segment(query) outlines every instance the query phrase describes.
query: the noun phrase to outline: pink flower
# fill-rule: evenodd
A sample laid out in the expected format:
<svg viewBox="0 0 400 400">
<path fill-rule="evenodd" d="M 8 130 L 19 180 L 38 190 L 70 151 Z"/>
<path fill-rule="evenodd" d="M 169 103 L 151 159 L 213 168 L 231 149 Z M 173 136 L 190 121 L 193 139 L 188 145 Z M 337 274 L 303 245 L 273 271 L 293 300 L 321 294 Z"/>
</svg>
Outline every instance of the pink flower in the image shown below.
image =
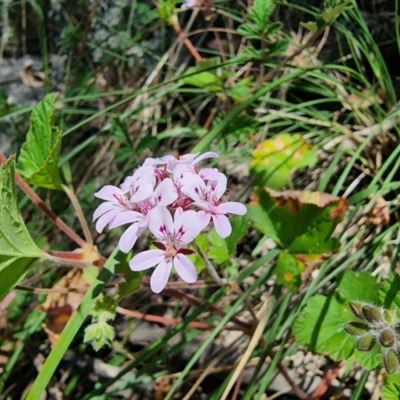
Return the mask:
<svg viewBox="0 0 400 400">
<path fill-rule="evenodd" d="M 159 204 L 165 206 L 172 204 L 177 199 L 178 195 L 175 189 L 172 179 L 166 178 L 159 184 L 152 195 L 148 198 L 136 204 L 136 208 L 139 212 L 140 216 L 134 220 L 128 220 L 126 216 L 122 214 L 118 215 L 110 224 L 110 229 L 130 222 L 134 222 L 122 235 L 119 241 L 119 246 L 122 252 L 128 253 L 133 247 L 137 239 L 147 228 L 152 217 L 152 210 Z"/>
<path fill-rule="evenodd" d="M 106 201 L 99 206 L 95 211 L 93 217 L 93 221 L 98 220 L 96 224 L 96 230 L 101 233 L 107 224 L 111 224 L 116 217 L 118 217 L 128 222 L 138 221 L 141 217 L 141 214 L 134 210 L 134 206 L 129 199 L 131 197 L 118 187 L 110 185 L 106 185 L 101 190 L 94 194 L 97 197 Z"/>
<path fill-rule="evenodd" d="M 202 0 L 186 0 L 181 6 L 181 8 L 186 8 L 200 6 L 202 5 Z"/>
<path fill-rule="evenodd" d="M 198 213 L 204 228 L 208 225 L 212 218 L 216 230 L 219 236 L 224 238 L 230 235 L 232 231 L 231 225 L 226 215 L 228 214 L 244 215 L 247 211 L 246 207 L 242 204 L 238 202 L 224 202 L 220 200 L 226 190 L 227 184 L 227 177 L 219 171 L 215 176 L 215 172 L 207 172 L 206 176 L 213 177 L 207 183 L 198 175 L 191 173 L 186 173 L 181 180 L 182 185 L 181 189 L 183 193 L 194 201 L 194 205 L 201 209 Z"/>
<path fill-rule="evenodd" d="M 214 152 L 206 152 L 202 154 L 200 153 L 182 155 L 178 159 L 171 155 L 169 155 L 159 158 L 147 158 L 143 165 L 148 166 L 167 165 L 167 167 L 170 172 L 174 172 L 174 169 L 179 165 L 195 166 L 196 165 L 203 160 L 209 158 L 213 158 L 218 157 L 218 154 Z"/>
<path fill-rule="evenodd" d="M 129 192 L 130 196 L 130 201 L 135 203 L 145 199 L 149 197 L 153 193 L 156 180 L 156 176 L 154 167 L 150 166 L 142 166 L 137 169 L 132 176 L 127 177 L 121 186 L 122 191 Z"/>
<path fill-rule="evenodd" d="M 152 210 L 149 226 L 151 232 L 159 242 L 155 243 L 157 249 L 148 250 L 138 254 L 133 257 L 129 264 L 132 271 L 141 271 L 156 266 L 150 280 L 150 285 L 153 292 L 159 293 L 165 288 L 173 266 L 183 281 L 189 283 L 193 283 L 197 280 L 197 275 L 195 267 L 192 262 L 186 255 L 193 254 L 193 251 L 185 247 L 196 238 L 202 229 L 202 225 L 199 220 L 196 212 L 192 210 L 182 212 L 180 208 L 175 212 L 174 221 L 170 212 L 166 207 L 159 205 Z"/>
</svg>

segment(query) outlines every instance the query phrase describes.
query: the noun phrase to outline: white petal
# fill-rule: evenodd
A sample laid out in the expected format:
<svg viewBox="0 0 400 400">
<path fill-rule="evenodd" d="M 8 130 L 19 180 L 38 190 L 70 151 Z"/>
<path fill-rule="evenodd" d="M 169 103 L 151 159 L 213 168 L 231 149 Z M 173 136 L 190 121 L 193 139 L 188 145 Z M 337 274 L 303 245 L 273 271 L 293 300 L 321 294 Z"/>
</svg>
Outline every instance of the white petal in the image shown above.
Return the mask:
<svg viewBox="0 0 400 400">
<path fill-rule="evenodd" d="M 150 284 L 151 290 L 155 293 L 160 293 L 165 287 L 168 281 L 171 271 L 172 267 L 172 263 L 171 261 L 167 262 L 163 260 L 158 265 L 153 272 L 150 280 Z"/>
<path fill-rule="evenodd" d="M 121 210 L 119 214 L 113 219 L 109 226 L 110 229 L 129 223 L 136 222 L 142 219 L 143 215 L 140 213 L 135 211 L 129 210 Z"/>
<path fill-rule="evenodd" d="M 215 228 L 218 234 L 221 238 L 225 238 L 229 236 L 232 232 L 232 228 L 230 223 L 228 219 L 225 215 L 214 215 L 212 216 Z"/>
<path fill-rule="evenodd" d="M 153 250 L 148 250 L 140 253 L 134 256 L 129 263 L 130 268 L 134 271 L 140 271 L 148 269 L 158 264 L 164 260 L 164 251 L 157 249 L 151 249 Z"/>
<path fill-rule="evenodd" d="M 118 195 L 123 196 L 124 192 L 119 188 L 115 186 L 110 185 L 106 185 L 101 189 L 98 192 L 94 193 L 94 196 L 104 200 L 112 201 L 116 201 L 116 199 L 114 195 Z"/>
<path fill-rule="evenodd" d="M 192 164 L 197 164 L 201 161 L 208 158 L 215 158 L 219 157 L 218 153 L 212 152 L 206 152 L 204 153 L 199 155 L 193 160 Z"/>
<path fill-rule="evenodd" d="M 154 196 L 155 204 L 160 204 L 166 206 L 170 205 L 171 204 L 178 198 L 178 194 L 175 188 L 175 186 L 171 178 L 166 178 L 158 185 L 154 192 Z"/>
<path fill-rule="evenodd" d="M 203 211 L 198 211 L 197 214 L 201 222 L 202 229 L 201 230 L 205 229 L 209 224 L 211 219 L 211 214 L 207 212 Z"/>
<path fill-rule="evenodd" d="M 102 215 L 97 221 L 96 225 L 96 229 L 98 233 L 102 233 L 102 232 L 107 224 L 111 221 L 113 220 L 113 218 L 121 211 L 118 209 L 114 210 L 112 210 Z"/>
<path fill-rule="evenodd" d="M 186 256 L 184 254 L 180 254 L 178 253 L 175 257 L 173 263 L 176 270 L 182 280 L 188 283 L 194 283 L 197 279 L 197 273 L 194 265 L 190 259 Z"/>
<path fill-rule="evenodd" d="M 189 172 L 190 173 L 185 173 L 180 181 L 182 187 L 181 189 L 183 194 L 184 194 L 194 201 L 203 200 L 205 191 L 206 190 L 206 186 L 203 180 L 197 175 Z"/>
<path fill-rule="evenodd" d="M 197 212 L 191 210 L 184 212 L 177 217 L 174 223 L 174 233 L 175 238 L 179 240 L 180 247 L 182 247 L 194 240 L 198 236 L 204 226 L 197 215 Z"/>
<path fill-rule="evenodd" d="M 173 233 L 174 227 L 171 214 L 169 210 L 165 206 L 159 205 L 150 211 L 150 219 L 149 228 L 151 232 L 157 239 L 162 240 L 167 240 L 169 235 Z"/>
<path fill-rule="evenodd" d="M 119 246 L 121 250 L 125 253 L 128 253 L 133 247 L 139 235 L 138 231 L 139 225 L 139 223 L 133 223 L 121 236 L 119 242 Z"/>
<path fill-rule="evenodd" d="M 220 204 L 216 208 L 218 213 L 221 214 L 225 214 L 229 213 L 237 215 L 245 215 L 247 212 L 247 208 L 242 203 L 236 202 L 228 202 Z"/>
<path fill-rule="evenodd" d="M 153 195 L 154 190 L 153 185 L 152 185 L 147 182 L 142 182 L 144 183 L 137 183 L 136 189 L 135 193 L 133 193 L 130 199 L 130 202 L 136 203 L 145 200 Z"/>
<path fill-rule="evenodd" d="M 227 177 L 222 173 L 218 173 L 218 178 L 215 187 L 215 192 L 218 199 L 220 199 L 225 192 L 227 187 Z"/>
<path fill-rule="evenodd" d="M 108 201 L 104 203 L 103 203 L 98 206 L 94 212 L 93 217 L 93 221 L 94 221 L 102 215 L 108 212 L 118 208 L 121 209 L 120 206 L 113 202 Z"/>
</svg>

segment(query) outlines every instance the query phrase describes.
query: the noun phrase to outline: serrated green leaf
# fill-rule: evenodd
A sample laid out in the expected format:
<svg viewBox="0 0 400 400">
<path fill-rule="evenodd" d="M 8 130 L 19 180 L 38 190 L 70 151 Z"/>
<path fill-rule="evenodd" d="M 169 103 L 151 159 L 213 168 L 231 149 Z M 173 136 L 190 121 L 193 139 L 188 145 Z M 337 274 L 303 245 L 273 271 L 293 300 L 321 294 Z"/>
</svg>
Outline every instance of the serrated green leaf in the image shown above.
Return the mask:
<svg viewBox="0 0 400 400">
<path fill-rule="evenodd" d="M 62 133 L 58 128 L 53 126 L 55 110 L 56 94 L 49 94 L 32 111 L 30 128 L 27 135 L 26 140 L 22 147 L 18 160 L 19 172 L 27 182 L 45 188 L 62 190 L 62 185 L 58 165 Z"/>
<path fill-rule="evenodd" d="M 337 301 L 335 296 L 326 297 L 321 295 L 317 295 L 309 299 L 306 306 L 296 319 L 293 326 L 293 332 L 298 342 L 303 345 L 307 346 L 311 351 L 323 354 L 328 354 L 332 359 L 336 361 L 348 358 L 353 352 L 355 343 L 354 338 L 346 333 L 343 327 L 346 323 L 354 319 L 354 317 L 347 307 Z"/>
<path fill-rule="evenodd" d="M 109 296 L 104 295 L 100 295 L 95 304 L 90 314 L 93 316 L 93 320 L 103 322 L 110 320 L 115 318 L 117 303 L 117 299 Z"/>
<path fill-rule="evenodd" d="M 253 23 L 245 23 L 241 25 L 240 25 L 237 30 L 238 34 L 239 34 L 249 39 L 260 39 L 262 33 L 257 25 Z"/>
<path fill-rule="evenodd" d="M 274 5 L 273 0 L 254 0 L 253 5 L 250 10 L 250 15 L 258 25 L 261 31 L 263 31 L 268 23 L 274 9 Z"/>
<path fill-rule="evenodd" d="M 258 60 L 262 58 L 262 54 L 261 50 L 256 49 L 254 46 L 247 46 L 241 51 L 240 56 L 241 57 L 248 59 L 253 59 Z"/>
<path fill-rule="evenodd" d="M 371 302 L 374 304 L 380 304 L 379 293 L 379 286 L 375 278 L 368 272 L 363 272 L 357 273 L 353 271 L 346 271 L 343 276 L 340 282 L 338 290 L 339 294 L 341 298 L 347 301 L 354 301 L 352 300 L 361 301 Z"/>
<path fill-rule="evenodd" d="M 85 329 L 84 342 L 87 343 L 91 343 L 95 351 L 99 351 L 102 347 L 106 345 L 110 345 L 115 336 L 114 328 L 105 322 L 98 322 L 90 325 Z"/>
<path fill-rule="evenodd" d="M 0 301 L 4 298 L 9 291 L 21 280 L 33 262 L 43 257 L 43 252 L 36 246 L 27 229 L 18 210 L 16 197 L 14 180 L 15 158 L 13 157 L 0 166 L 0 266 Z"/>
</svg>

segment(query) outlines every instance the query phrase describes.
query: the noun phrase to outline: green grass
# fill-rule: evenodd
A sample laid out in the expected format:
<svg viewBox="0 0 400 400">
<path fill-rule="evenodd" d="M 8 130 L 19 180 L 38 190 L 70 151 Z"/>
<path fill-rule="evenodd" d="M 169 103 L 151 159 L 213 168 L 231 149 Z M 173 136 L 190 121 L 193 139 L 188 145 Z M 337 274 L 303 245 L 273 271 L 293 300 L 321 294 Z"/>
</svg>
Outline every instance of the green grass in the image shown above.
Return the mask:
<svg viewBox="0 0 400 400">
<path fill-rule="evenodd" d="M 194 306 L 173 296 L 153 297 L 145 287 L 131 296 L 133 310 L 147 312 L 146 305 L 160 303 L 162 311 L 172 309 L 181 322 L 170 327 L 163 337 L 144 347 L 135 347 L 119 336 L 114 343 L 122 352 L 105 347 L 97 355 L 88 344 L 80 344 L 84 326 L 99 294 L 111 274 L 119 230 L 93 236 L 100 253 L 109 258 L 97 282 L 86 293 L 53 349 L 40 326 L 46 314 L 34 310 L 26 315 L 22 310 L 8 320 L 9 335 L 0 341 L 0 349 L 12 344 L 0 381 L 0 398 L 8 399 L 22 394 L 14 388 L 19 372 L 18 364 L 23 362 L 29 370 L 24 393 L 27 399 L 37 399 L 45 389 L 56 385 L 71 399 L 107 398 L 111 398 L 126 387 L 135 391 L 141 383 L 154 384 L 156 378 L 173 375 L 174 379 L 164 395 L 166 400 L 185 393 L 200 376 L 192 371 L 205 369 L 217 356 L 215 367 L 227 366 L 218 358 L 223 351 L 222 346 L 205 361 L 203 357 L 222 337 L 221 333 L 234 316 L 252 323 L 248 308 L 257 312 L 267 295 L 270 302 L 268 321 L 260 343 L 250 356 L 256 363 L 247 384 L 240 386 L 240 399 L 261 399 L 291 354 L 303 349 L 291 336 L 291 325 L 313 295 L 333 293 L 346 270 L 368 271 L 383 283 L 388 273 L 378 269 L 384 263 L 396 268 L 399 229 L 398 216 L 400 180 L 398 92 L 386 61 L 355 1 L 330 26 L 331 34 L 326 46 L 336 46 L 333 37 L 339 36 L 338 59 L 327 60 L 313 54 L 324 32 L 293 59 L 288 51 L 268 58 L 263 63 L 243 58 L 239 51 L 250 44 L 257 46 L 259 41 L 240 38 L 236 28 L 251 18 L 242 3 L 215 1 L 210 21 L 205 20 L 202 12 L 185 10 L 179 13 L 180 27 L 204 58 L 220 55 L 219 51 L 208 47 L 211 39 L 220 40 L 227 48 L 217 72 L 214 66 L 202 67 L 202 72 L 221 74 L 225 87 L 219 92 L 184 84 L 182 78 L 198 79 L 198 72 L 185 73 L 194 63 L 193 57 L 169 24 L 137 0 L 129 3 L 124 20 L 117 26 L 112 25 L 100 8 L 94 11 L 93 22 L 89 21 L 91 3 L 84 1 L 79 5 L 87 11 L 85 19 L 61 1 L 64 20 L 58 30 L 52 25 L 41 24 L 38 34 L 46 79 L 46 91 L 51 91 L 50 54 L 59 51 L 65 54 L 64 89 L 60 94 L 56 122 L 63 130 L 63 143 L 59 166 L 70 168 L 73 186 L 93 234 L 92 213 L 99 203 L 92 194 L 106 184 L 117 184 L 146 158 L 176 153 L 215 151 L 221 154 L 216 165 L 230 173 L 238 165 L 248 166 L 253 151 L 258 144 L 281 133 L 301 134 L 315 147 L 319 161 L 314 167 L 294 172 L 292 190 L 312 189 L 347 197 L 348 205 L 344 219 L 334 233 L 341 241 L 340 249 L 327 256 L 318 268 L 319 273 L 307 277 L 295 291 L 276 283 L 275 266 L 281 249 L 265 250 L 265 238 L 252 225 L 229 263 L 217 267 L 223 276 L 228 272 L 239 287 L 190 289 L 183 291 L 197 297 L 202 305 Z M 100 378 L 98 383 L 86 376 L 81 379 L 74 373 L 61 378 L 63 359 L 68 348 L 78 352 L 111 363 L 117 353 L 123 355 L 119 374 L 111 379 Z M 32 236 L 49 249 L 74 250 L 75 246 L 58 231 L 27 199 L 20 195 L 20 204 Z M 208 399 L 220 399 L 252 336 L 252 331 L 233 344 L 230 350 L 231 368 L 218 376 L 217 387 L 209 391 L 200 384 Z M 7 132 L 23 133 L 33 105 L 27 104 L 9 107 L 0 102 L 0 126 Z M 37 189 L 39 193 L 77 233 L 82 231 L 66 195 Z M 201 344 L 178 371 L 168 360 L 186 349 L 182 335 L 189 342 L 200 336 L 200 331 L 189 326 L 194 320 L 213 324 L 214 328 L 201 336 Z M 247 203 L 255 184 L 252 175 L 240 178 L 231 173 L 229 199 L 236 200 L 239 195 Z M 391 222 L 384 227 L 371 224 L 370 211 L 379 196 L 384 197 L 390 209 Z M 251 76 L 247 94 L 240 101 L 226 96 L 227 88 Z M 318 9 L 297 6 L 288 1 L 278 2 L 283 13 L 305 11 L 310 22 L 318 15 Z M 28 286 L 52 288 L 60 274 L 46 272 Z M 364 388 L 370 372 L 365 371 L 357 385 L 349 385 L 353 399 L 360 399 L 368 393 Z M 106 68 L 113 68 L 116 76 L 114 83 L 103 90 L 95 81 L 103 77 Z M 46 360 L 38 376 L 32 361 L 32 353 L 43 352 Z M 301 45 L 284 29 L 268 40 L 288 39 L 292 49 Z M 129 36 L 123 47 L 109 47 L 108 38 Z M 395 48 L 400 51 L 399 17 L 395 16 L 394 28 Z M 108 35 L 102 43 L 95 39 L 96 29 L 106 29 Z M 143 48 L 144 57 L 132 58 L 130 51 L 134 46 Z M 67 31 L 66 20 L 79 22 L 74 33 Z M 23 139 L 15 134 L 13 150 L 18 151 Z M 209 313 L 212 305 L 224 312 L 222 317 Z M 378 128 L 391 120 L 393 126 L 386 132 Z M 142 44 L 160 40 L 155 50 Z M 94 62 L 93 51 L 102 50 L 102 57 Z M 34 269 L 27 279 L 46 268 L 41 265 Z M 241 47 L 234 45 L 233 37 L 242 39 Z M 148 15 L 145 29 L 136 29 Z M 3 6 L 2 22 L 5 30 L 6 12 Z M 133 66 L 142 68 L 136 77 Z M 274 78 L 264 78 L 273 69 Z M 12 4 L 19 13 L 21 4 Z M 75 58 L 82 47 L 81 59 Z M 343 380 L 341 390 L 348 384 Z"/>
</svg>

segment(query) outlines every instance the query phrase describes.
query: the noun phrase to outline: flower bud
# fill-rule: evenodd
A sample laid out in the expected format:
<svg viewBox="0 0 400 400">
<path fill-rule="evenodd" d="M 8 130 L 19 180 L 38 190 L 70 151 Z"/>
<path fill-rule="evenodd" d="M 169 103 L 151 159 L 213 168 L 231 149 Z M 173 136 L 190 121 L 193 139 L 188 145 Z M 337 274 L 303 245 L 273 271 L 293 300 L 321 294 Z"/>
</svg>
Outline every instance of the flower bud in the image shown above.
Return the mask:
<svg viewBox="0 0 400 400">
<path fill-rule="evenodd" d="M 391 374 L 395 372 L 399 366 L 399 362 L 396 354 L 394 350 L 390 349 L 392 350 L 387 351 L 383 356 L 383 361 L 385 369 L 386 369 L 387 373 Z"/>
<path fill-rule="evenodd" d="M 395 343 L 396 338 L 395 333 L 392 329 L 386 328 L 380 333 L 379 337 L 379 341 L 382 346 L 387 347 L 393 347 Z"/>
<path fill-rule="evenodd" d="M 352 321 L 344 325 L 344 330 L 349 334 L 353 336 L 360 336 L 366 334 L 369 329 L 367 325 L 365 323 L 361 322 Z"/>
<path fill-rule="evenodd" d="M 360 351 L 366 351 L 364 352 L 370 351 L 373 347 L 375 343 L 375 340 L 373 336 L 369 334 L 366 335 L 358 339 L 356 344 L 356 348 Z"/>
<path fill-rule="evenodd" d="M 396 317 L 396 310 L 391 310 L 393 311 L 387 310 L 385 309 L 383 313 L 384 320 L 389 324 L 391 324 L 395 321 Z"/>
<path fill-rule="evenodd" d="M 350 302 L 349 305 L 351 310 L 356 317 L 364 319 L 364 317 L 362 313 L 363 304 L 358 302 Z"/>
<path fill-rule="evenodd" d="M 368 322 L 375 323 L 381 322 L 383 319 L 382 313 L 381 312 L 378 308 L 371 306 L 365 306 L 362 308 L 362 312 L 365 318 Z"/>
</svg>

